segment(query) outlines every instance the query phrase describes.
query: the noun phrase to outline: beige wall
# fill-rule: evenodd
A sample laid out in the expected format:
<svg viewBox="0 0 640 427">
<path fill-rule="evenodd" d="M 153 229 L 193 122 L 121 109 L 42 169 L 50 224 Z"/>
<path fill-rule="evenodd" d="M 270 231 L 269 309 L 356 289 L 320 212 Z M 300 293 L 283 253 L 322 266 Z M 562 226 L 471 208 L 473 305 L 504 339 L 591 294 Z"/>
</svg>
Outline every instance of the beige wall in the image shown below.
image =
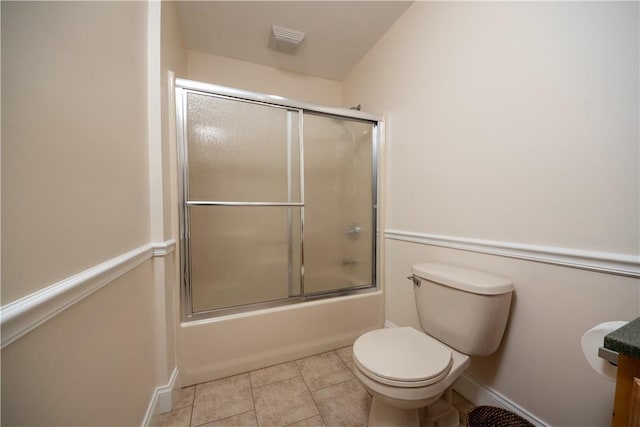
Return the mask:
<svg viewBox="0 0 640 427">
<path fill-rule="evenodd" d="M 321 105 L 341 107 L 342 103 L 341 94 L 342 87 L 340 82 L 276 69 L 271 67 L 255 64 L 244 61 L 188 50 L 187 61 L 188 65 L 187 74 L 188 79 L 274 95 Z"/>
<path fill-rule="evenodd" d="M 161 33 L 161 62 L 162 132 L 163 162 L 164 214 L 166 218 L 164 232 L 165 236 L 171 236 L 175 233 L 172 227 L 176 214 L 175 210 L 176 189 L 172 187 L 172 179 L 175 172 L 175 123 L 175 106 L 172 101 L 174 95 L 169 93 L 170 82 L 169 77 L 169 70 L 177 77 L 187 78 L 187 53 L 182 36 L 182 32 L 175 2 L 171 1 L 162 1 Z"/>
<path fill-rule="evenodd" d="M 386 201 L 387 229 L 638 256 L 639 247 L 640 183 L 638 108 L 638 3 L 474 3 L 420 2 L 413 5 L 344 80 L 343 104 L 361 103 L 365 111 L 385 112 L 389 150 Z M 510 277 L 516 285 L 516 296 L 503 348 L 493 357 L 473 360 L 469 374 L 479 381 L 553 426 L 592 426 L 609 424 L 613 387 L 588 367 L 580 348 L 580 336 L 597 322 L 637 318 L 640 313 L 638 280 L 611 275 L 390 240 L 386 241 L 386 319 L 398 325 L 417 325 L 412 291 L 405 278 L 414 262 L 433 260 L 469 266 Z"/>
<path fill-rule="evenodd" d="M 541 5 L 416 3 L 344 81 L 344 105 L 361 102 L 366 111 L 383 112 L 388 116 L 391 149 L 389 171 L 390 190 L 388 197 L 388 222 L 393 227 L 488 239 L 637 254 L 640 210 L 638 186 L 638 68 L 636 3 L 545 4 Z M 407 183 L 419 183 L 420 197 L 414 197 L 411 210 L 402 202 L 409 191 L 400 190 Z"/>
<path fill-rule="evenodd" d="M 153 320 L 150 303 L 153 299 L 153 288 L 150 280 L 152 263 L 148 261 L 39 327 L 2 351 L 2 425 L 81 426 L 99 425 L 130 426 L 141 424 L 155 384 L 154 371 Z"/>
<path fill-rule="evenodd" d="M 142 3 L 42 3 L 2 2 L 2 304 L 22 297 L 149 241 L 148 177 L 146 131 L 146 5 Z M 121 30 L 113 31 L 115 21 Z"/>
<path fill-rule="evenodd" d="M 147 134 L 147 3 L 139 2 L 2 2 L 2 304 L 7 304 L 150 242 L 149 144 Z M 2 349 L 2 425 L 141 425 L 156 386 L 165 384 L 157 369 L 167 371 L 174 360 L 163 356 L 164 366 L 159 366 L 158 351 L 166 340 L 156 305 L 168 302 L 159 292 L 163 285 L 156 258 L 145 262 Z"/>
</svg>

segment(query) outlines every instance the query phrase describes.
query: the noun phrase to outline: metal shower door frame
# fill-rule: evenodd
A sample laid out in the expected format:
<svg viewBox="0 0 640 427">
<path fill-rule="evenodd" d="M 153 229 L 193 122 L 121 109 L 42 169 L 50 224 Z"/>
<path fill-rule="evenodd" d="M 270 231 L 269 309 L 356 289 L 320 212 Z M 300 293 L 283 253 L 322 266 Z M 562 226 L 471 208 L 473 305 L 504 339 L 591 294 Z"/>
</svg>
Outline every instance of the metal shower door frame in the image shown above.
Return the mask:
<svg viewBox="0 0 640 427">
<path fill-rule="evenodd" d="M 178 165 L 179 220 L 180 243 L 181 317 L 183 322 L 207 319 L 232 314 L 319 299 L 377 290 L 379 273 L 378 260 L 379 243 L 378 178 L 381 119 L 377 116 L 355 110 L 319 106 L 272 95 L 263 94 L 183 79 L 175 79 L 176 122 Z M 304 283 L 304 142 L 303 133 L 305 112 L 346 119 L 368 122 L 373 125 L 372 206 L 372 284 L 364 288 L 339 290 L 320 295 L 305 295 Z M 244 202 L 189 200 L 188 188 L 187 117 L 187 95 L 193 93 L 278 108 L 287 109 L 287 202 Z M 289 207 L 287 214 L 289 247 L 288 284 L 289 298 L 197 312 L 193 312 L 191 281 L 191 259 L 189 210 L 190 206 L 278 206 Z M 293 202 L 292 185 L 292 112 L 298 112 L 300 202 Z M 293 233 L 292 208 L 300 208 L 300 295 L 293 295 Z"/>
</svg>

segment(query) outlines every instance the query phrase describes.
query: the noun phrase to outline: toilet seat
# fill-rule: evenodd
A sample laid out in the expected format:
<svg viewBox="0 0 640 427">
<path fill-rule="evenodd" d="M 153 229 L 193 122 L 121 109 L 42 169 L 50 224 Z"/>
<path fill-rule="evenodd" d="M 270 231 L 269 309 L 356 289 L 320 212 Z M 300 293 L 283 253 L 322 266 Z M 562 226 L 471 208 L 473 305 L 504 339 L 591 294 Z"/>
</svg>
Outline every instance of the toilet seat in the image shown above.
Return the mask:
<svg viewBox="0 0 640 427">
<path fill-rule="evenodd" d="M 436 383 L 446 377 L 450 370 L 453 362 L 451 349 L 435 339 L 410 327 L 388 328 L 371 331 L 364 334 L 357 339 L 353 346 L 354 362 L 362 372 L 372 379 L 381 383 L 397 387 L 422 387 Z"/>
</svg>

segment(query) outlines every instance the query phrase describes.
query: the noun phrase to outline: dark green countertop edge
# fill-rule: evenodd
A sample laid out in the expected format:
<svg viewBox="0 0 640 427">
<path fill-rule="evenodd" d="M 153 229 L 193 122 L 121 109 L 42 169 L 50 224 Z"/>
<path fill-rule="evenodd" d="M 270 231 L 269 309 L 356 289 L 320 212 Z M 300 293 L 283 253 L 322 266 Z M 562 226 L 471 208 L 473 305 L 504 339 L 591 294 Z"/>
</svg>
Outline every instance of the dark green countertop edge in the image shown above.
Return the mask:
<svg viewBox="0 0 640 427">
<path fill-rule="evenodd" d="M 640 317 L 639 317 L 605 336 L 604 341 L 604 348 L 617 352 L 626 356 L 640 359 Z"/>
</svg>

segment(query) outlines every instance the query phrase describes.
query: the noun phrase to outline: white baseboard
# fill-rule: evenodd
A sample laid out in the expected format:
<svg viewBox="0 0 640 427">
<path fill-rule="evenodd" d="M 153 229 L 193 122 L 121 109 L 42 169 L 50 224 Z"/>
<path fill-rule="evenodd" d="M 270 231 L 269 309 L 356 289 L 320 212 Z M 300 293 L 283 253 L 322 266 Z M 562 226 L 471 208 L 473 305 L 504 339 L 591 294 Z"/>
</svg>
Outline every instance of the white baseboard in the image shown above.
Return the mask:
<svg viewBox="0 0 640 427">
<path fill-rule="evenodd" d="M 475 381 L 472 377 L 465 373 L 459 379 L 454 382 L 453 389 L 472 403 L 477 406 L 485 405 L 501 407 L 517 414 L 524 418 L 537 427 L 551 427 L 550 425 L 516 404 L 501 394 L 494 390 Z"/>
<path fill-rule="evenodd" d="M 168 412 L 172 410 L 173 402 L 173 391 L 177 382 L 178 372 L 177 366 L 173 371 L 168 383 L 166 385 L 157 387 L 153 394 L 142 423 L 142 427 L 148 427 L 154 425 L 153 421 L 155 417 L 162 413 Z"/>
</svg>

